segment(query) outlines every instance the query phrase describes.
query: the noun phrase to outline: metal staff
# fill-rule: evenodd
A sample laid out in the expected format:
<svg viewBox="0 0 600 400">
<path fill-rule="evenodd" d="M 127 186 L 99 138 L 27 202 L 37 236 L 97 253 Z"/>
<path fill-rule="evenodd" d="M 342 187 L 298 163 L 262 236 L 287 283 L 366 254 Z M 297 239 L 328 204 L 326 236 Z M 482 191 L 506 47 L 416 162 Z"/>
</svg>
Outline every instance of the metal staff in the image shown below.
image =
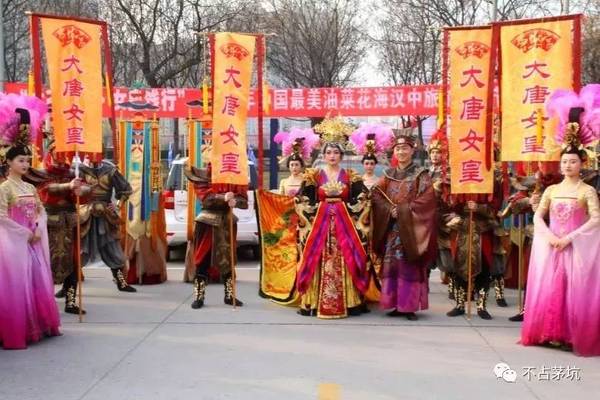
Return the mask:
<svg viewBox="0 0 600 400">
<path fill-rule="evenodd" d="M 236 308 L 236 274 L 234 252 L 234 248 L 235 244 L 234 242 L 233 219 L 234 217 L 233 208 L 229 207 L 229 214 L 230 248 L 230 252 L 231 274 L 232 286 L 233 306 L 233 310 L 237 309 Z"/>
<path fill-rule="evenodd" d="M 467 287 L 467 319 L 470 320 L 471 318 L 471 313 L 472 289 L 472 265 L 473 243 L 473 210 L 469 210 L 469 223 L 468 246 L 468 267 L 467 276 L 468 280 Z"/>
<path fill-rule="evenodd" d="M 522 294 L 523 290 L 523 282 L 524 256 L 523 252 L 524 242 L 524 223 L 525 219 L 523 214 L 519 214 L 519 231 L 518 237 L 519 243 L 518 250 L 519 248 L 518 259 L 518 297 L 519 311 L 521 312 L 523 309 L 523 298 Z"/>
<path fill-rule="evenodd" d="M 77 284 L 79 288 L 78 295 L 79 318 L 79 322 L 82 323 L 83 321 L 83 314 L 82 295 L 83 289 L 82 284 L 83 278 L 82 274 L 81 249 L 81 236 L 80 215 L 79 211 L 80 207 L 80 196 L 76 191 L 76 240 L 77 262 Z M 75 163 L 75 178 L 79 180 L 80 172 L 79 168 L 80 164 L 79 152 L 76 148 Z"/>
</svg>

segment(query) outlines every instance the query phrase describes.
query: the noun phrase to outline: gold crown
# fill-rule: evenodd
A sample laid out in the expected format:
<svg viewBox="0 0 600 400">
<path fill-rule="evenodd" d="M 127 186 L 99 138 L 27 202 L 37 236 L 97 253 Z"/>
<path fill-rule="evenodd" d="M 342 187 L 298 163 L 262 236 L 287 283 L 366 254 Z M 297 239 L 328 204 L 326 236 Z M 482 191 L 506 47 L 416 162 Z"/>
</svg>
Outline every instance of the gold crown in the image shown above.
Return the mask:
<svg viewBox="0 0 600 400">
<path fill-rule="evenodd" d="M 428 151 L 436 150 L 438 151 L 442 151 L 443 147 L 443 143 L 440 140 L 434 139 L 432 140 L 431 140 L 428 147 Z"/>
<path fill-rule="evenodd" d="M 21 146 L 26 147 L 30 145 L 30 128 L 29 124 L 21 124 L 19 127 L 19 132 L 16 137 L 15 140 L 14 146 Z"/>
<path fill-rule="evenodd" d="M 345 123 L 339 115 L 332 118 L 328 116 L 321 122 L 314 127 L 314 131 L 320 135 L 322 143 L 338 143 L 344 147 L 348 139 L 348 138 L 354 129 L 352 125 Z"/>
<path fill-rule="evenodd" d="M 576 149 L 581 150 L 583 147 L 579 135 L 579 131 L 580 127 L 578 122 L 571 122 L 566 125 L 566 132 L 564 140 L 562 147 L 564 149 Z"/>
<path fill-rule="evenodd" d="M 376 152 L 376 148 L 375 135 L 373 134 L 369 134 L 365 144 L 366 152 L 367 155 L 372 155 L 374 156 Z"/>
</svg>

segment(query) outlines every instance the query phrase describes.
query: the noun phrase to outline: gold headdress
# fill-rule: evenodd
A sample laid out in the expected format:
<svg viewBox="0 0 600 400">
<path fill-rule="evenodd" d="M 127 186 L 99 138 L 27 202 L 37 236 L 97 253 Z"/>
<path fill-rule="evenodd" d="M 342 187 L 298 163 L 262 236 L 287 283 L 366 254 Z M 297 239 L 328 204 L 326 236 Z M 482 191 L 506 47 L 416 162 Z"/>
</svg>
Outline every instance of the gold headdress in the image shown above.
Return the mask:
<svg viewBox="0 0 600 400">
<path fill-rule="evenodd" d="M 394 147 L 398 145 L 406 144 L 412 147 L 415 147 L 415 142 L 416 142 L 415 138 L 412 134 L 413 129 L 411 128 L 406 128 L 404 129 L 400 129 L 395 132 L 395 136 Z"/>
<path fill-rule="evenodd" d="M 314 127 L 314 131 L 320 135 L 322 144 L 337 144 L 345 149 L 350 135 L 354 130 L 353 126 L 343 121 L 340 115 L 332 118 L 328 116 L 321 122 Z"/>
</svg>

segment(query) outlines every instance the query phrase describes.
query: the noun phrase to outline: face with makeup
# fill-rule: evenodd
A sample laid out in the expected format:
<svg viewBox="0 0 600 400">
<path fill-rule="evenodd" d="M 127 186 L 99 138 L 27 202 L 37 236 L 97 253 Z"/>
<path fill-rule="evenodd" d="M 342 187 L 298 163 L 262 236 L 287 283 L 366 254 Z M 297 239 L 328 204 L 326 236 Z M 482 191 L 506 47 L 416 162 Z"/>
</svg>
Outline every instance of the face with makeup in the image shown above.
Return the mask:
<svg viewBox="0 0 600 400">
<path fill-rule="evenodd" d="M 335 167 L 339 166 L 342 158 L 342 154 L 341 150 L 338 146 L 332 145 L 327 145 L 323 151 L 324 158 L 327 164 L 331 167 Z"/>
</svg>

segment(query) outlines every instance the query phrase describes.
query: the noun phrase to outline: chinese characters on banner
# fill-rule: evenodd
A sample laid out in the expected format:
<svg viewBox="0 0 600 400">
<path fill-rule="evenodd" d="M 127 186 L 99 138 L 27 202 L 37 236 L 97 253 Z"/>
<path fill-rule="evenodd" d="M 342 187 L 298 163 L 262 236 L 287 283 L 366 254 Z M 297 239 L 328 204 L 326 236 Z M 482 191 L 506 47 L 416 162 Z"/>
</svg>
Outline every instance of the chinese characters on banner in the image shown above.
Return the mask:
<svg viewBox="0 0 600 400">
<path fill-rule="evenodd" d="M 502 161 L 513 161 L 559 160 L 560 148 L 554 140 L 557 121 L 549 118 L 545 110 L 545 103 L 555 89 L 579 89 L 580 77 L 578 64 L 580 60 L 580 16 L 568 16 L 536 21 L 525 21 L 494 24 L 495 35 L 499 35 L 500 43 L 499 47 L 501 64 L 501 103 Z M 543 118 L 543 133 L 541 138 L 537 138 L 537 118 Z"/>
<path fill-rule="evenodd" d="M 445 32 L 445 60 L 447 64 L 445 75 L 447 92 L 444 97 L 447 102 L 447 129 L 449 141 L 451 188 L 451 194 L 478 194 L 493 193 L 493 168 L 487 169 L 485 161 L 486 151 L 492 145 L 487 138 L 486 131 L 489 89 L 491 80 L 489 76 L 491 57 L 492 27 L 475 27 L 473 28 L 447 28 Z"/>
<path fill-rule="evenodd" d="M 255 45 L 256 40 L 254 36 L 226 33 L 219 33 L 215 35 L 214 57 L 215 61 L 213 83 L 214 92 L 213 107 L 213 120 L 212 143 L 213 147 L 211 156 L 212 170 L 212 185 L 217 189 L 233 190 L 237 188 L 246 188 L 248 184 L 248 170 L 246 124 L 248 113 L 248 105 Z"/>
<path fill-rule="evenodd" d="M 60 154 L 72 154 L 78 151 L 82 154 L 102 154 L 102 105 L 100 99 L 102 98 L 101 25 L 62 19 L 40 18 L 43 39 L 45 47 L 50 88 L 53 95 L 51 101 L 53 128 L 56 142 L 56 152 Z"/>
<path fill-rule="evenodd" d="M 270 88 L 271 105 L 268 117 L 278 118 L 291 117 L 325 117 L 329 112 L 336 116 L 338 112 L 345 116 L 385 116 L 414 115 L 424 116 L 437 114 L 437 106 L 439 85 L 422 85 L 418 86 L 325 88 Z M 126 118 L 132 118 L 136 111 L 122 105 L 124 103 L 147 103 L 159 108 L 154 111 L 158 118 L 187 118 L 191 109 L 193 118 L 200 118 L 202 114 L 202 107 L 190 108 L 187 104 L 202 98 L 201 89 L 187 88 L 160 88 L 130 89 L 123 87 L 114 87 L 114 104 L 116 112 Z M 256 117 L 258 108 L 256 90 L 251 88 L 248 103 L 248 117 Z M 27 85 L 23 83 L 6 83 L 6 90 L 10 93 L 27 93 Z M 110 117 L 110 111 L 106 100 L 104 106 L 104 117 Z M 43 94 L 49 98 L 50 90 Z"/>
</svg>

